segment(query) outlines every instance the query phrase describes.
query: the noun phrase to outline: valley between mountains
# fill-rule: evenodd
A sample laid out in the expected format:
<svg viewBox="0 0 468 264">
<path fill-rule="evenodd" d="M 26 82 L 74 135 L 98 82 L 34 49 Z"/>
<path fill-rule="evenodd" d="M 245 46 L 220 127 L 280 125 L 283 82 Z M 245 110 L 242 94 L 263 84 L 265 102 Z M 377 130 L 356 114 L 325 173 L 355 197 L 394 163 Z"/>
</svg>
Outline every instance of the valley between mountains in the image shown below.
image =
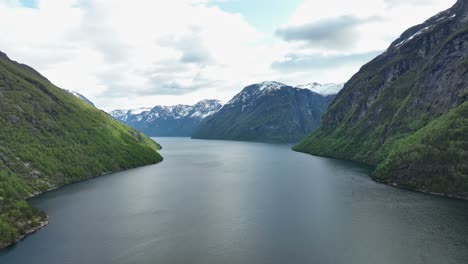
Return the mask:
<svg viewBox="0 0 468 264">
<path fill-rule="evenodd" d="M 334 163 L 333 159 L 351 161 L 369 168 L 372 179 L 380 183 L 413 191 L 466 200 L 468 196 L 468 0 L 458 0 L 452 7 L 403 32 L 385 51 L 364 65 L 345 83 L 290 85 L 271 80 L 251 84 L 244 87 L 234 87 L 239 92 L 226 102 L 209 98 L 190 105 L 155 105 L 132 109 L 116 109 L 108 113 L 97 108 L 93 102 L 80 93 L 59 88 L 31 67 L 13 60 L 6 54 L 0 51 L 0 248 L 7 247 L 46 225 L 49 219 L 47 213 L 31 206 L 27 199 L 60 187 L 107 174 L 162 163 L 161 146 L 156 141 L 163 137 L 176 138 L 164 140 L 177 149 L 171 153 L 171 167 L 163 167 L 170 173 L 180 170 L 193 177 L 202 175 L 182 170 L 186 167 L 195 169 L 201 164 L 206 167 L 201 172 L 212 173 L 211 168 L 220 168 L 219 178 L 210 178 L 209 187 L 219 191 L 218 180 L 237 187 L 255 183 L 257 171 L 250 167 L 245 169 L 253 177 L 244 182 L 222 178 L 223 174 L 237 176 L 245 170 L 237 170 L 246 163 L 253 164 L 282 180 L 268 159 L 270 154 L 278 164 L 281 159 L 274 152 L 285 153 L 284 146 L 300 153 L 290 152 L 303 162 L 308 156 L 315 165 L 323 161 L 327 166 L 319 167 L 320 175 L 332 175 L 334 183 L 320 182 L 321 190 L 313 190 L 322 195 L 334 186 L 352 193 L 341 206 L 347 208 L 347 201 L 354 198 L 353 182 L 346 181 L 347 189 L 335 182 L 338 178 L 334 173 L 320 171 L 330 168 L 355 168 L 341 163 Z M 184 138 L 204 140 L 191 146 L 192 153 L 205 157 L 204 163 L 184 152 L 179 142 L 198 142 Z M 213 202 L 214 208 L 223 196 L 205 198 L 201 192 L 192 194 L 194 200 L 201 197 Z M 287 182 L 280 182 L 274 189 L 283 195 L 283 188 L 294 194 Z M 233 193 L 226 201 L 233 209 L 241 199 Z M 218 146 L 209 144 L 214 140 L 256 142 L 276 144 L 262 144 L 235 142 L 223 142 Z M 255 164 L 256 159 L 243 157 L 257 152 L 262 154 L 261 164 Z M 359 190 L 381 190 L 382 184 L 361 186 Z M 300 190 L 305 172 L 301 171 L 294 180 Z M 352 180 L 363 181 L 361 170 L 355 169 Z M 199 146 L 207 146 L 218 153 L 202 153 Z M 319 200 L 312 203 L 325 214 L 330 212 L 320 207 Z M 227 166 L 225 156 L 239 162 Z M 263 182 L 264 186 L 257 186 L 260 193 L 271 186 Z M 299 165 L 308 173 L 316 167 Z M 287 217 L 289 203 L 285 215 L 272 213 L 275 218 Z M 166 215 L 164 208 L 151 213 Z M 332 190 L 324 196 L 341 195 Z M 247 187 L 243 192 L 255 197 Z M 323 160 L 302 153 L 331 159 Z M 366 201 L 363 207 L 367 208 L 373 201 Z M 406 201 L 393 200 L 399 206 Z M 148 191 L 145 187 L 138 183 L 138 188 Z M 270 205 L 266 198 L 261 205 Z M 175 166 L 175 159 L 180 159 L 181 163 Z M 326 220 L 336 224 L 336 218 Z M 223 158 L 215 159 L 216 154 Z"/>
<path fill-rule="evenodd" d="M 263 142 L 296 142 L 310 133 L 319 126 L 321 117 L 334 97 L 342 88 L 343 84 L 324 84 L 314 83 L 293 87 L 279 82 L 268 81 L 246 87 L 223 106 L 219 100 L 204 100 L 192 106 L 185 105 L 167 106 L 156 106 L 152 108 L 143 108 L 131 110 L 117 110 L 110 112 L 111 116 L 120 121 L 143 132 L 149 136 L 160 137 L 191 137 L 201 139 L 214 139 Z"/>
<path fill-rule="evenodd" d="M 197 117 L 197 122 L 185 135 L 197 139 L 211 139 L 274 142 L 300 142 L 292 149 L 305 153 L 355 161 L 376 166 L 373 178 L 377 181 L 414 190 L 462 198 L 468 198 L 468 129 L 467 99 L 468 95 L 468 2 L 459 0 L 453 7 L 434 16 L 423 23 L 407 30 L 382 54 L 363 66 L 345 85 L 312 83 L 308 85 L 290 86 L 281 83 L 269 81 L 248 86 L 221 107 L 219 102 L 205 111 L 203 120 Z M 128 120 L 124 122 L 137 128 L 144 119 L 137 115 L 137 125 Z M 116 118 L 122 120 L 117 111 L 112 114 Z M 149 115 L 156 108 L 142 115 Z"/>
</svg>

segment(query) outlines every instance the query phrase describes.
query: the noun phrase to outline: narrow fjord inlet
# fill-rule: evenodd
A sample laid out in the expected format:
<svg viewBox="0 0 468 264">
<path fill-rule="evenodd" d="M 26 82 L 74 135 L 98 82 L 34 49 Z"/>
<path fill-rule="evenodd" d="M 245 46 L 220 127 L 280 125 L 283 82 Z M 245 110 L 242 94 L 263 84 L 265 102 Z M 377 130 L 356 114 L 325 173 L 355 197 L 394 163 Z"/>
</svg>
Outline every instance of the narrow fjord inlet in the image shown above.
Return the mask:
<svg viewBox="0 0 468 264">
<path fill-rule="evenodd" d="M 468 0 L 324 0 L 186 0 L 164 1 L 134 0 L 0 0 L 0 141 L 0 264 L 468 264 Z"/>
<path fill-rule="evenodd" d="M 332 263 L 365 264 L 466 263 L 468 259 L 468 206 L 466 202 L 411 192 L 376 183 L 369 178 L 370 168 L 349 162 L 311 156 L 291 151 L 289 145 L 196 140 L 173 138 L 157 139 L 163 146 L 162 155 L 166 158 L 163 163 L 109 175 L 62 188 L 29 200 L 32 205 L 47 212 L 51 218 L 49 226 L 12 247 L 0 252 L 0 264 L 34 263 L 38 264 L 61 263 L 75 264 L 82 263 L 148 263 L 237 264 Z"/>
</svg>

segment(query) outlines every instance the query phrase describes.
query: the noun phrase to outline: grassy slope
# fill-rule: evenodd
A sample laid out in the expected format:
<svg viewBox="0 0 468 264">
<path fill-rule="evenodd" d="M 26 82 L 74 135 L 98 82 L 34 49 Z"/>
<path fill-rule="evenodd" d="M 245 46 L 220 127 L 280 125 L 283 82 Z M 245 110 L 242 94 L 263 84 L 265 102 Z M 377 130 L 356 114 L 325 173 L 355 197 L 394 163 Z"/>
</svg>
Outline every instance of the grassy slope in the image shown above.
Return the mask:
<svg viewBox="0 0 468 264">
<path fill-rule="evenodd" d="M 361 146 L 370 146 L 377 143 L 371 139 L 361 145 L 359 140 L 344 136 L 344 132 L 340 130 L 332 131 L 321 129 L 314 133 L 309 138 L 294 146 L 294 150 L 316 155 L 357 161 L 373 165 L 378 164 L 377 168 L 373 175 L 374 179 L 382 182 L 420 191 L 437 193 L 464 198 L 468 197 L 468 166 L 466 162 L 468 158 L 468 142 L 467 138 L 468 132 L 468 102 L 465 102 L 447 114 L 436 119 L 421 128 L 414 133 L 398 134 L 388 139 L 377 152 L 366 153 L 362 150 Z M 374 158 L 382 160 L 376 163 L 367 161 Z M 367 159 L 362 159 L 362 153 L 373 157 Z"/>
<path fill-rule="evenodd" d="M 156 163 L 163 159 L 157 152 L 159 145 L 135 130 L 112 119 L 105 113 L 90 106 L 74 96 L 55 86 L 32 69 L 12 61 L 0 54 L 0 246 L 12 242 L 45 220 L 45 214 L 29 206 L 24 199 L 33 195 L 70 183 L 86 179 L 106 173 Z"/>
<path fill-rule="evenodd" d="M 468 151 L 468 142 L 467 138 L 468 134 L 468 102 L 465 102 L 446 115 L 434 120 L 426 126 L 415 133 L 396 142 L 393 147 L 387 159 L 380 163 L 374 175 L 377 180 L 392 184 L 393 179 L 398 179 L 398 185 L 407 188 L 440 193 L 449 193 L 454 196 L 468 197 Z"/>
<path fill-rule="evenodd" d="M 353 124 L 359 109 L 351 108 L 349 112 L 338 109 L 344 105 L 343 100 L 348 100 L 353 90 L 345 90 L 343 95 L 338 97 L 331 106 L 325 116 L 341 111 L 344 116 L 343 121 L 337 124 L 322 126 L 311 135 L 295 146 L 294 150 L 315 155 L 349 160 L 379 166 L 373 176 L 377 180 L 420 191 L 441 193 L 461 197 L 468 197 L 468 182 L 466 165 L 460 161 L 466 160 L 467 141 L 466 136 L 467 117 L 466 106 L 467 97 L 465 93 L 458 99 L 459 103 L 457 109 L 441 116 L 434 116 L 422 111 L 408 116 L 408 111 L 411 99 L 420 95 L 413 94 L 418 87 L 420 80 L 426 76 L 433 60 L 428 60 L 421 63 L 424 67 L 418 67 L 406 73 L 393 83 L 369 108 L 367 117 Z M 361 94 L 370 94 L 369 90 L 379 86 L 385 70 L 414 54 L 409 54 L 404 57 L 395 57 L 388 61 L 378 58 L 363 67 L 363 70 L 352 78 L 346 86 L 361 89 Z M 440 47 L 444 47 L 454 39 L 468 32 L 467 26 L 450 35 Z M 457 70 L 466 74 L 467 64 L 466 60 L 459 65 Z M 364 96 L 354 100 L 367 100 Z M 444 149 L 441 144 L 447 144 L 448 148 Z M 360 105 L 356 102 L 354 106 Z"/>
</svg>

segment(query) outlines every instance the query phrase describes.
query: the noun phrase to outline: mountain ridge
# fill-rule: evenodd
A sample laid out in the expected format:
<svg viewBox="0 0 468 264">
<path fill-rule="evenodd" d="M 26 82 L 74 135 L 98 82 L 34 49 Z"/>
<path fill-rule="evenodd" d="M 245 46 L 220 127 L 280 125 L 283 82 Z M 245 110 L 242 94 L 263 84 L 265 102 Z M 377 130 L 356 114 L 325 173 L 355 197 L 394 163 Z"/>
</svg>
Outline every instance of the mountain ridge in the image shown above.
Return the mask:
<svg viewBox="0 0 468 264">
<path fill-rule="evenodd" d="M 415 190 L 461 197 L 468 197 L 468 168 L 456 161 L 468 159 L 466 142 L 463 138 L 463 131 L 467 134 L 465 126 L 468 122 L 465 109 L 468 86 L 468 2 L 459 0 L 453 7 L 436 15 L 422 23 L 407 30 L 383 53 L 365 65 L 349 80 L 330 106 L 323 118 L 321 127 L 293 148 L 306 153 L 361 162 L 378 166 L 372 177 L 381 182 Z M 439 142 L 445 142 L 450 148 L 442 146 Z M 441 127 L 446 128 L 446 134 L 442 133 Z M 445 157 L 452 157 L 452 161 L 448 161 Z M 420 164 L 416 168 L 410 164 Z M 434 129 L 433 134 L 426 131 Z M 447 161 L 444 165 L 439 160 Z"/>
<path fill-rule="evenodd" d="M 200 139 L 217 139 L 251 141 L 276 142 L 296 142 L 302 137 L 311 132 L 319 124 L 321 116 L 334 96 L 323 96 L 308 89 L 289 86 L 280 82 L 270 81 L 249 85 L 236 95 L 217 112 L 202 122 L 198 130 L 195 131 L 191 138 Z"/>
<path fill-rule="evenodd" d="M 191 106 L 187 105 L 162 106 L 158 105 L 151 108 L 141 108 L 130 110 L 115 110 L 109 113 L 111 116 L 116 119 L 129 125 L 150 136 L 168 136 L 189 137 L 202 120 L 219 110 L 223 106 L 219 100 L 211 99 L 205 99 Z"/>
</svg>

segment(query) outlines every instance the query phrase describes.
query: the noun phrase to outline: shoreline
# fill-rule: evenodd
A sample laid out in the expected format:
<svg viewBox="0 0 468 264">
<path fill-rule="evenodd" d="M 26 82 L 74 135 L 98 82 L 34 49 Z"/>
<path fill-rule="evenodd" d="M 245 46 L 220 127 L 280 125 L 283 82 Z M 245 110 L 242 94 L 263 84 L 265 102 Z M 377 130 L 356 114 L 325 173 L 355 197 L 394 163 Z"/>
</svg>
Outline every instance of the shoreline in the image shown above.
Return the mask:
<svg viewBox="0 0 468 264">
<path fill-rule="evenodd" d="M 52 187 L 46 190 L 47 191 L 33 193 L 23 199 L 26 201 L 37 196 L 51 192 L 59 189 L 65 186 L 87 181 L 100 177 L 115 173 L 121 172 L 138 168 L 155 165 L 161 163 L 163 160 L 152 164 L 149 164 L 137 167 L 119 170 L 108 172 L 102 172 L 101 174 L 84 179 Z M 14 242 L 0 244 L 0 250 L 5 249 L 27 238 L 28 236 L 33 234 L 45 227 L 49 224 L 49 217 L 46 213 L 46 218 L 42 221 L 36 226 L 26 231 L 27 233 L 17 236 Z"/>
<path fill-rule="evenodd" d="M 402 186 L 394 182 L 392 183 L 383 181 L 379 181 L 379 180 L 371 176 L 371 179 L 376 182 L 382 184 L 392 187 L 417 193 L 428 195 L 452 199 L 462 200 L 464 201 L 468 201 L 468 196 L 464 196 L 458 195 L 439 193 L 433 192 L 415 189 L 410 188 Z"/>
<path fill-rule="evenodd" d="M 404 190 L 411 191 L 411 192 L 423 194 L 452 199 L 455 199 L 464 201 L 468 201 L 468 196 L 466 196 L 450 194 L 439 193 L 421 190 L 409 188 L 396 184 L 398 183 L 382 181 L 374 177 L 372 173 L 369 176 L 372 181 L 389 186 L 389 187 L 398 188 Z M 295 150 L 293 146 L 292 151 L 299 153 L 305 154 L 307 155 L 338 160 L 352 162 L 365 166 L 371 166 L 375 168 L 377 166 L 370 164 L 368 164 L 363 162 L 347 159 L 342 159 L 334 157 L 323 155 L 313 154 L 306 152 Z"/>
<path fill-rule="evenodd" d="M 49 217 L 47 216 L 45 220 L 40 222 L 39 225 L 38 225 L 27 230 L 25 234 L 20 235 L 16 237 L 15 241 L 8 243 L 0 244 L 0 250 L 7 248 L 27 238 L 28 236 L 33 234 L 45 227 L 49 224 Z"/>
</svg>

